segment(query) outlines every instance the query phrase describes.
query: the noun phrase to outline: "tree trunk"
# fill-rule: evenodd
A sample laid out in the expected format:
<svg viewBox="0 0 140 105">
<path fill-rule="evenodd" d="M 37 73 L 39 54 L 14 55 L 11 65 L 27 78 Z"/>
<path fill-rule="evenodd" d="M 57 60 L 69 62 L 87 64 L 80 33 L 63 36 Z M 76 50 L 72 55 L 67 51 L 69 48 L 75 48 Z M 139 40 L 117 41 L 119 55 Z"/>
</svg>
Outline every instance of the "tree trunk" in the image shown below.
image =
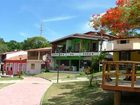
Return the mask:
<svg viewBox="0 0 140 105">
<path fill-rule="evenodd" d="M 89 85 L 92 86 L 93 74 L 91 74 L 89 82 Z"/>
</svg>

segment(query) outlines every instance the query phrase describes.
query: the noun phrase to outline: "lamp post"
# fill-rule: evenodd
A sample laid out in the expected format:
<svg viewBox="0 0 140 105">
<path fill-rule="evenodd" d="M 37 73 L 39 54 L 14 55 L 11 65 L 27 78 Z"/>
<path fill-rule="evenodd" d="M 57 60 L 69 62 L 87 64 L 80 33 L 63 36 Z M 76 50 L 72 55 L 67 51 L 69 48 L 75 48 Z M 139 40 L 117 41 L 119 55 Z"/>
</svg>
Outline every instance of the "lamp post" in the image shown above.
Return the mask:
<svg viewBox="0 0 140 105">
<path fill-rule="evenodd" d="M 99 56 L 102 52 L 102 50 L 103 38 L 104 31 L 101 29 L 100 34 L 100 47 Z M 101 64 L 99 60 L 99 73 L 101 70 L 100 64 Z"/>
<path fill-rule="evenodd" d="M 22 61 L 21 63 L 22 58 L 22 55 L 19 55 L 20 62 L 18 76 L 19 74 L 19 79 L 21 76 L 21 75 L 22 69 L 21 71 L 22 67 Z"/>
<path fill-rule="evenodd" d="M 58 45 L 57 47 L 58 47 L 59 58 L 60 56 L 62 45 Z M 57 83 L 59 83 L 59 67 L 57 69 Z M 60 62 L 59 60 L 59 65 L 58 66 L 60 66 Z"/>
</svg>

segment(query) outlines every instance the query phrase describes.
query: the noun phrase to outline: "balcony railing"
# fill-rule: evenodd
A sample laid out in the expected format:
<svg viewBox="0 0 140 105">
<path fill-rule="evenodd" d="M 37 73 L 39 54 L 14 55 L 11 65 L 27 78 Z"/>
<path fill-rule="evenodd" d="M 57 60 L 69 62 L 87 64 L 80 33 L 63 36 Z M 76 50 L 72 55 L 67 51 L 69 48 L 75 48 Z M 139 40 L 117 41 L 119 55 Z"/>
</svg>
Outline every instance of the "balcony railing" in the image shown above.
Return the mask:
<svg viewBox="0 0 140 105">
<path fill-rule="evenodd" d="M 38 60 L 38 56 L 28 56 L 28 60 Z"/>
<path fill-rule="evenodd" d="M 54 57 L 57 56 L 88 56 L 99 55 L 99 52 L 82 52 L 78 53 L 53 53 L 50 55 Z"/>
<path fill-rule="evenodd" d="M 106 90 L 115 91 L 127 91 L 136 92 L 140 92 L 140 62 L 132 61 L 106 61 L 108 62 L 103 62 L 103 66 L 102 83 L 102 88 Z"/>
</svg>

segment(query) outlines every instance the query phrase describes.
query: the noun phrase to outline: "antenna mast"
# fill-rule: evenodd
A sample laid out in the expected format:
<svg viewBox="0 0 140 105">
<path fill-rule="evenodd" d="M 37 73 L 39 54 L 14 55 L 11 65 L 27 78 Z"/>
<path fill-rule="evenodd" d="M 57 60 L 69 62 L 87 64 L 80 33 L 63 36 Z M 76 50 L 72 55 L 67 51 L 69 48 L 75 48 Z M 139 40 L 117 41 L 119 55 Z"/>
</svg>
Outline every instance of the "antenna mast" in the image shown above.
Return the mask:
<svg viewBox="0 0 140 105">
<path fill-rule="evenodd" d="M 44 27 L 43 21 L 41 21 L 40 28 L 40 36 L 43 36 L 43 33 L 44 29 L 43 31 Z"/>
</svg>

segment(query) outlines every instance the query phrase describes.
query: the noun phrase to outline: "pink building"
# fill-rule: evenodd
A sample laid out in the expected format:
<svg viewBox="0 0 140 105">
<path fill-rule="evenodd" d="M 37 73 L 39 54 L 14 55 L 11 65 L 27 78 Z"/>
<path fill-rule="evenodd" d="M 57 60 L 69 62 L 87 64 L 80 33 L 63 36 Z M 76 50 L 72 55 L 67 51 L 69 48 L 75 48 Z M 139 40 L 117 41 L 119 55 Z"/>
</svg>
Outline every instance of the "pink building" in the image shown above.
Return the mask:
<svg viewBox="0 0 140 105">
<path fill-rule="evenodd" d="M 11 74 L 16 74 L 20 71 L 26 72 L 27 58 L 27 52 L 25 51 L 15 51 L 13 52 L 8 52 L 0 54 L 0 60 L 1 64 L 0 62 L 1 66 L 0 64 L 1 68 L 1 71 L 5 71 L 7 73 L 5 74 L 13 75 Z"/>
</svg>

